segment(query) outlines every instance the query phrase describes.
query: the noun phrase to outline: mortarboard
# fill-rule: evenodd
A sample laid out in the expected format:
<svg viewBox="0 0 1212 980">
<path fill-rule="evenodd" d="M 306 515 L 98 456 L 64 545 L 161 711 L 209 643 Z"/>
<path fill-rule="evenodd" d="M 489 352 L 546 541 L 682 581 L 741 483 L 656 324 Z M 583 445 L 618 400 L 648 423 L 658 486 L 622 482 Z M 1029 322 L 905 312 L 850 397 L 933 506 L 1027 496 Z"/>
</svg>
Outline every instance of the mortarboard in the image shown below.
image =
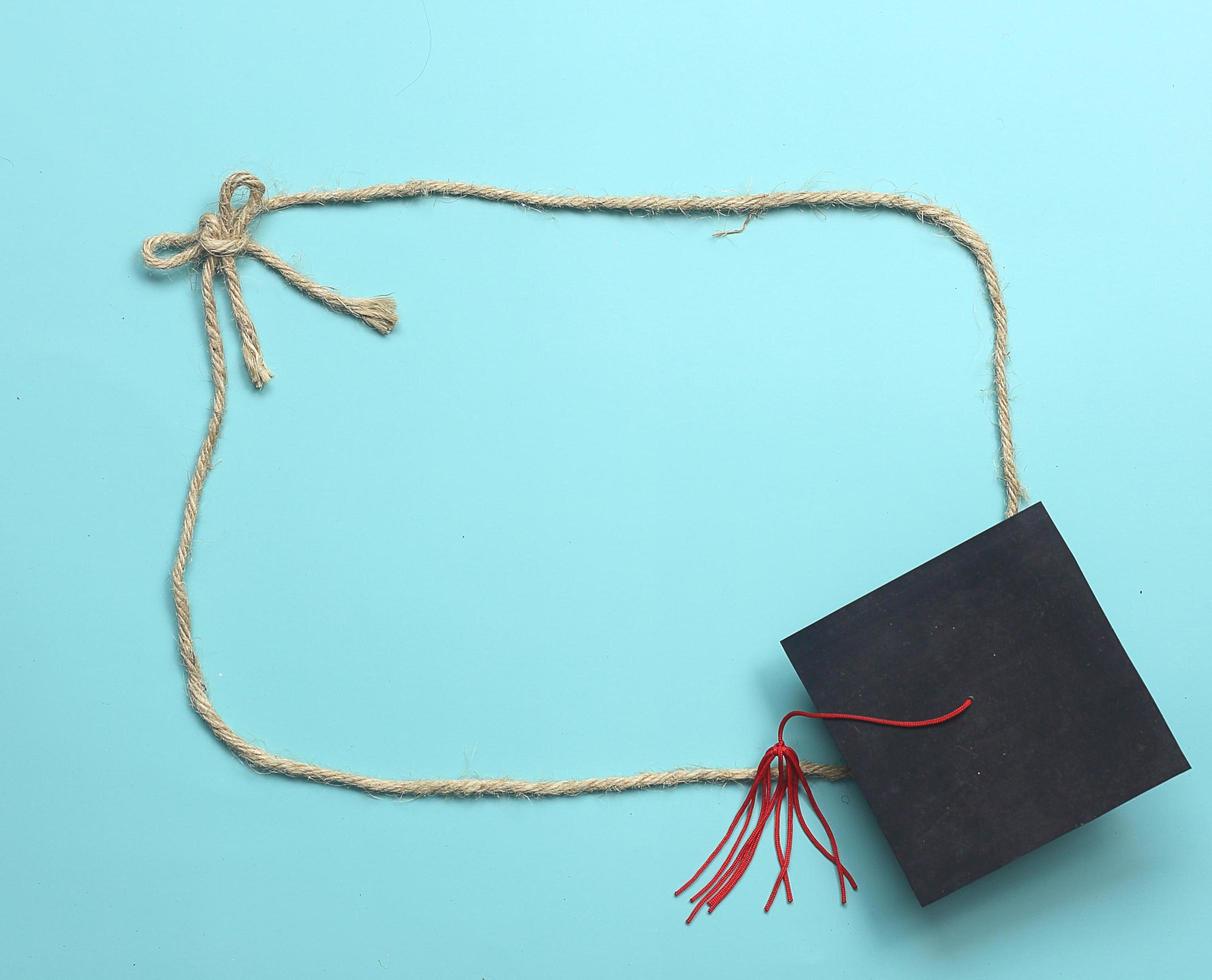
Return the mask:
<svg viewBox="0 0 1212 980">
<path fill-rule="evenodd" d="M 910 736 L 886 727 L 834 719 L 825 722 L 923 906 L 1086 823 L 1190 767 L 1044 506 L 1038 503 L 785 639 L 782 645 L 814 703 L 823 708 L 842 704 L 851 711 L 911 717 L 969 696 L 974 706 L 947 724 L 926 727 Z"/>
</svg>

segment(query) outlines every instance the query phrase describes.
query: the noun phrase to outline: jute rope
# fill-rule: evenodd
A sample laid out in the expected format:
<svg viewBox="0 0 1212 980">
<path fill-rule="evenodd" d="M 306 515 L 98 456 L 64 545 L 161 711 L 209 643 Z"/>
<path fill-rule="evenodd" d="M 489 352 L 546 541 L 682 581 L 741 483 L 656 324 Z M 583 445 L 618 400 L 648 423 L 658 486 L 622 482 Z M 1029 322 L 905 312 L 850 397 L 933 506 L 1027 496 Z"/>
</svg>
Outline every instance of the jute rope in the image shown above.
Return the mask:
<svg viewBox="0 0 1212 980">
<path fill-rule="evenodd" d="M 1007 517 L 1015 514 L 1024 495 L 1016 470 L 1006 375 L 1007 318 L 999 282 L 988 247 L 975 230 L 950 210 L 902 195 L 859 191 L 797 191 L 712 197 L 550 195 L 453 182 L 419 180 L 347 190 L 312 191 L 266 198 L 264 184 L 251 174 L 238 171 L 222 182 L 216 212 L 204 214 L 194 232 L 151 236 L 142 245 L 145 265 L 162 271 L 195 264 L 200 267 L 204 326 L 209 346 L 213 394 L 209 420 L 189 482 L 171 581 L 178 628 L 178 639 L 191 706 L 224 745 L 254 769 L 391 796 L 560 796 L 705 783 L 753 782 L 754 768 L 689 768 L 593 778 L 536 781 L 506 778 L 382 779 L 278 756 L 248 741 L 227 724 L 211 702 L 193 638 L 186 575 L 203 490 L 225 414 L 228 378 L 215 298 L 215 275 L 224 277 L 249 377 L 258 388 L 270 379 L 257 333 L 244 301 L 235 259 L 242 254 L 254 257 L 306 295 L 387 335 L 398 321 L 394 301 L 388 297 L 349 298 L 308 278 L 248 235 L 249 224 L 257 215 L 303 205 L 344 204 L 434 196 L 470 198 L 548 210 L 605 211 L 645 214 L 707 214 L 744 216 L 745 222 L 767 211 L 789 208 L 881 209 L 904 213 L 944 229 L 973 256 L 983 275 L 994 323 L 993 366 L 997 424 Z M 833 780 L 846 778 L 844 766 L 805 763 L 806 775 Z M 232 199 L 242 187 L 248 198 L 238 207 Z"/>
</svg>

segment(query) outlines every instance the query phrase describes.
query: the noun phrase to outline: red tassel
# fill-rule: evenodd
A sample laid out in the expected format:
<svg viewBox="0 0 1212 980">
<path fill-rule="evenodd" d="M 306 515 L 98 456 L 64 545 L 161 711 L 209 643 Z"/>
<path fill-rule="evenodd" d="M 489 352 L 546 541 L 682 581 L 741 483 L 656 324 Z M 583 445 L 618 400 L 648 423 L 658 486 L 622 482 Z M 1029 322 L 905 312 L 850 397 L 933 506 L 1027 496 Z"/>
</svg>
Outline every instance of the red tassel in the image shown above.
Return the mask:
<svg viewBox="0 0 1212 980">
<path fill-rule="evenodd" d="M 812 845 L 836 869 L 842 906 L 847 902 L 846 884 L 857 891 L 855 879 L 841 862 L 835 837 L 815 799 L 796 752 L 784 743 L 784 729 L 793 717 L 862 722 L 902 728 L 926 727 L 945 723 L 971 707 L 972 699 L 968 697 L 961 705 L 945 715 L 925 720 L 908 721 L 840 713 L 793 711 L 784 716 L 778 728 L 777 742 L 761 758 L 754 781 L 724 836 L 699 869 L 674 895 L 680 896 L 696 882 L 731 841 L 727 855 L 709 881 L 689 898 L 694 907 L 685 922 L 690 923 L 704 907 L 709 915 L 732 891 L 752 862 L 767 822 L 773 818 L 774 844 L 779 872 L 764 908 L 769 912 L 782 888 L 788 904 L 793 901 L 789 873 L 795 824 L 799 826 Z M 823 846 L 807 824 L 800 803 L 801 789 L 824 832 L 830 847 Z M 775 780 L 771 781 L 771 766 L 776 768 Z"/>
</svg>

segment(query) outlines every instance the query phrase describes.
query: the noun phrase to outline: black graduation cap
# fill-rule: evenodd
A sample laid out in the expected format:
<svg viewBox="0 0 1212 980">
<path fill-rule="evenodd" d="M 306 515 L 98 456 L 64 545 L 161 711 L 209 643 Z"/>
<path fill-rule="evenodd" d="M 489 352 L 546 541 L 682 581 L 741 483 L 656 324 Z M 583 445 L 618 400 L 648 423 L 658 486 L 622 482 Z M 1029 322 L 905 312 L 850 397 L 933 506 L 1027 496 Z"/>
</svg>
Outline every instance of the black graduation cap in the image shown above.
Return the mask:
<svg viewBox="0 0 1212 980">
<path fill-rule="evenodd" d="M 782 641 L 784 648 L 817 708 L 898 717 L 921 717 L 971 696 L 973 707 L 947 724 L 906 733 L 847 720 L 825 722 L 922 905 L 932 902 L 1108 811 L 1189 768 L 1187 760 L 1116 636 L 1073 557 L 1042 504 L 1036 504 Z"/>
</svg>

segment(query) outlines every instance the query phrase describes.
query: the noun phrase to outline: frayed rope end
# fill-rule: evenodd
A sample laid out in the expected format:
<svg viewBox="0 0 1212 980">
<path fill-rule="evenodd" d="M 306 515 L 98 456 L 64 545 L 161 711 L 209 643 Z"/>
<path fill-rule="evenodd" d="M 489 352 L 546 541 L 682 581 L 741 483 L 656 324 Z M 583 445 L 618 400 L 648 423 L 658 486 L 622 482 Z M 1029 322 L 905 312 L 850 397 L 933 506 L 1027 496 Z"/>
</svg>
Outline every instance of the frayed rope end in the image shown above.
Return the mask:
<svg viewBox="0 0 1212 980">
<path fill-rule="evenodd" d="M 378 297 L 346 300 L 345 307 L 350 313 L 383 335 L 388 335 L 399 321 L 395 302 L 391 297 L 380 296 Z"/>
<path fill-rule="evenodd" d="M 262 388 L 273 376 L 262 360 L 257 364 L 246 362 L 246 365 L 250 379 L 256 388 Z"/>
</svg>

